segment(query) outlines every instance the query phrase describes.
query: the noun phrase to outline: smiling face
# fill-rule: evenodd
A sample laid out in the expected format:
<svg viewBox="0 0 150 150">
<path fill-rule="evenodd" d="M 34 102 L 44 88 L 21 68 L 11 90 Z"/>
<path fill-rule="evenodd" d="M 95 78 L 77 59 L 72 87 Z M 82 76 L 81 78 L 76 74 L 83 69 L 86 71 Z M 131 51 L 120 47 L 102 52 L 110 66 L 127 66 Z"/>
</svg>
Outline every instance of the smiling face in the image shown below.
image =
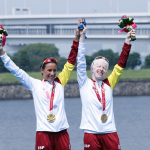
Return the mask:
<svg viewBox="0 0 150 150">
<path fill-rule="evenodd" d="M 55 63 L 47 63 L 46 65 L 45 63 L 45 68 L 43 68 L 45 69 L 41 68 L 41 72 L 43 75 L 44 80 L 51 81 L 53 81 L 55 79 L 57 71 L 57 64 Z"/>
<path fill-rule="evenodd" d="M 94 63 L 92 67 L 91 66 L 92 78 L 93 79 L 96 81 L 102 81 L 107 74 L 108 67 L 108 63 L 104 60 L 103 59 L 99 59 L 95 61 L 94 62 Z"/>
</svg>

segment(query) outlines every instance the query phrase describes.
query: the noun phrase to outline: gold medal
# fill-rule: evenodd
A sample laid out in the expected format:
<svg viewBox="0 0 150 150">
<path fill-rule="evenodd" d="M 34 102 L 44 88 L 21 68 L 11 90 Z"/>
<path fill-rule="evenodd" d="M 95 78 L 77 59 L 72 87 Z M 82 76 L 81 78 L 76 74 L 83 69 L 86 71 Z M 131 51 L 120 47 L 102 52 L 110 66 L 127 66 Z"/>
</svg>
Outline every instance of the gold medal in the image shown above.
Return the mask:
<svg viewBox="0 0 150 150">
<path fill-rule="evenodd" d="M 107 116 L 106 114 L 102 114 L 101 119 L 101 120 L 104 124 L 106 122 L 108 117 Z"/>
<path fill-rule="evenodd" d="M 54 122 L 56 118 L 55 119 L 55 115 L 51 113 L 51 115 L 50 113 L 47 117 L 47 120 L 50 122 Z"/>
</svg>

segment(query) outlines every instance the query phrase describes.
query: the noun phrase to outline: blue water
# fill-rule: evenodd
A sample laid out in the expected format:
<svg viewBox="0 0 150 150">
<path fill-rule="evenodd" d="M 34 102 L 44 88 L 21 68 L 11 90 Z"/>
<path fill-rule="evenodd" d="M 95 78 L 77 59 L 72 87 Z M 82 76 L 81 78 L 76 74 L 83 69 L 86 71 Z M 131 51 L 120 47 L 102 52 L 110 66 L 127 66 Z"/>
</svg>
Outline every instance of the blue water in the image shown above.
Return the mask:
<svg viewBox="0 0 150 150">
<path fill-rule="evenodd" d="M 141 96 L 137 97 L 114 97 L 114 108 L 115 118 L 117 130 L 120 140 L 122 150 L 150 150 L 150 96 Z M 34 105 L 32 100 L 2 100 L 0 103 L 0 150 L 34 150 L 35 141 L 36 125 L 35 114 L 34 109 Z M 70 127 L 68 130 L 70 137 L 72 150 L 83 150 L 83 132 L 79 128 L 81 116 L 81 103 L 79 98 L 71 98 L 65 99 L 65 104 L 66 112 L 68 120 Z"/>
</svg>

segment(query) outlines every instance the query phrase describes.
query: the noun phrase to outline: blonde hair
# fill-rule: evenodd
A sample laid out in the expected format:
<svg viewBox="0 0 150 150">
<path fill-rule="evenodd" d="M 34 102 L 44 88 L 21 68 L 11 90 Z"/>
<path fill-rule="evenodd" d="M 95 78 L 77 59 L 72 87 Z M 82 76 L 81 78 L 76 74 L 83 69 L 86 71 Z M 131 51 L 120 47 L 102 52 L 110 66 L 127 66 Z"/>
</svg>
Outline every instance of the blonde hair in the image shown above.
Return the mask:
<svg viewBox="0 0 150 150">
<path fill-rule="evenodd" d="M 109 63 L 104 59 L 94 59 L 92 63 L 91 64 L 91 68 L 95 68 L 94 67 L 100 60 L 104 60 L 107 64 L 107 71 L 109 67 Z"/>
</svg>

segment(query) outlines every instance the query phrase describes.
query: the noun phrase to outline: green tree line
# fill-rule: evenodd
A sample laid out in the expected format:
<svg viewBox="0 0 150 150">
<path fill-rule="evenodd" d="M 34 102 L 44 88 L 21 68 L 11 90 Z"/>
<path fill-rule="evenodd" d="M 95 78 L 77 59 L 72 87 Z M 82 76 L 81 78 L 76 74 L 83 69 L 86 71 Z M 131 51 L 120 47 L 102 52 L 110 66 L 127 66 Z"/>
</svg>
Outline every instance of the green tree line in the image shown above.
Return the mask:
<svg viewBox="0 0 150 150">
<path fill-rule="evenodd" d="M 101 56 L 106 57 L 109 61 L 109 69 L 113 69 L 113 68 L 117 63 L 119 59 L 120 54 L 119 56 L 119 54 L 114 52 L 110 49 L 105 49 L 107 50 L 99 50 L 99 51 L 94 53 L 90 56 L 88 56 L 86 55 L 87 64 L 87 68 L 89 71 L 91 64 L 91 62 L 96 58 L 94 57 Z M 141 61 L 140 54 L 136 52 L 134 52 L 130 54 L 128 60 L 127 59 L 127 64 L 126 69 L 133 69 L 137 66 L 141 65 Z M 149 67 L 150 69 L 150 66 Z"/>
<path fill-rule="evenodd" d="M 59 71 L 62 69 L 67 60 L 66 58 L 62 57 L 60 57 L 58 48 L 57 48 L 54 46 L 49 44 L 37 43 L 38 44 L 33 44 L 26 46 L 22 48 L 16 53 L 12 56 L 10 56 L 11 58 L 14 62 L 15 63 L 22 69 L 29 72 L 35 72 L 40 71 L 40 66 L 41 64 L 46 58 L 51 57 L 56 58 L 58 61 L 59 62 L 57 67 Z M 0 62 L 0 72 L 5 72 L 7 71 L 4 66 L 2 62 Z"/>
<path fill-rule="evenodd" d="M 57 48 L 54 46 L 49 44 L 37 43 L 38 44 L 33 44 L 26 46 L 22 48 L 16 53 L 12 56 L 10 56 L 13 61 L 22 69 L 29 72 L 35 72 L 40 70 L 40 66 L 44 59 L 48 58 L 49 57 L 53 57 L 57 59 L 58 60 L 58 64 L 57 67 L 58 71 L 61 71 L 63 67 L 67 60 L 66 58 L 62 57 L 60 57 L 58 48 Z M 113 69 L 113 68 L 117 63 L 119 58 L 119 54 L 114 52 L 110 49 L 105 49 L 107 50 L 100 50 L 96 52 L 89 56 L 87 54 L 86 57 L 87 69 L 90 70 L 90 68 L 92 61 L 96 58 L 94 57 L 101 56 L 106 57 L 109 61 L 109 69 Z M 136 52 L 132 52 L 134 53 L 130 53 L 127 63 L 126 69 L 133 69 L 137 66 L 141 65 L 141 61 L 140 54 Z M 144 68 L 150 68 L 150 55 L 149 55 L 145 57 L 145 61 L 143 66 L 141 67 Z M 0 72 L 5 72 L 7 71 L 4 66 L 2 62 L 0 62 Z"/>
</svg>

